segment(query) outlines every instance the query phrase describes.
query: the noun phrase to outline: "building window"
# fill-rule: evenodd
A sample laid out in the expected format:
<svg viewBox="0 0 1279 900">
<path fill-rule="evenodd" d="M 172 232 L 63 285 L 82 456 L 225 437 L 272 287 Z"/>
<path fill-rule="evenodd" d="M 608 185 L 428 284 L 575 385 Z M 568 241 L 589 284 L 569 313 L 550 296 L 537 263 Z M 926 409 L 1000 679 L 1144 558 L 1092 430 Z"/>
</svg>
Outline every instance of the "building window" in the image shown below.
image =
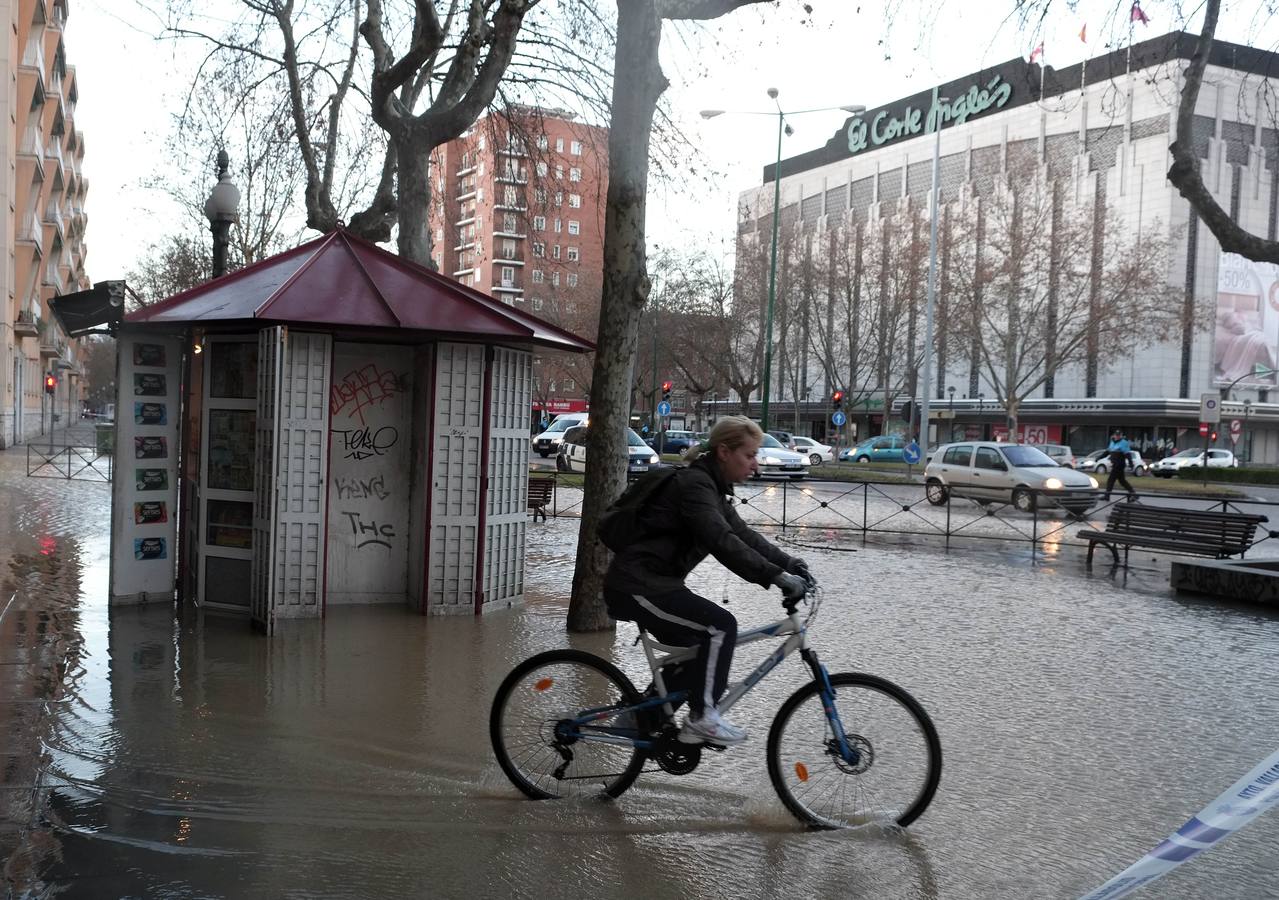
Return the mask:
<svg viewBox="0 0 1279 900">
<path fill-rule="evenodd" d="M 581 208 L 581 198 L 579 194 L 571 193 L 568 198 L 570 208 Z"/>
<path fill-rule="evenodd" d="M 579 248 L 571 246 L 567 248 L 566 255 L 567 260 L 571 262 L 575 262 L 579 261 Z"/>
<path fill-rule="evenodd" d="M 578 283 L 578 275 L 575 273 L 567 273 L 567 287 L 576 287 Z"/>
<path fill-rule="evenodd" d="M 555 168 L 555 177 L 558 181 L 563 179 L 563 166 L 558 164 L 557 164 Z"/>
<path fill-rule="evenodd" d="M 552 255 L 553 259 L 559 260 L 561 256 L 561 246 L 557 244 L 553 246 Z"/>
<path fill-rule="evenodd" d="M 582 144 L 578 141 L 571 141 L 570 146 L 570 154 L 576 156 L 580 156 L 582 151 Z"/>
<path fill-rule="evenodd" d="M 516 247 L 514 239 L 503 239 L 502 246 L 503 259 L 516 259 Z"/>
<path fill-rule="evenodd" d="M 562 138 L 557 138 L 556 141 L 555 148 L 557 153 L 563 153 L 564 147 L 564 142 Z"/>
<path fill-rule="evenodd" d="M 568 225 L 568 233 L 571 235 L 580 235 L 580 223 L 575 220 L 569 220 Z"/>
<path fill-rule="evenodd" d="M 560 272 L 553 272 L 552 275 L 552 285 L 558 287 L 560 282 Z"/>
<path fill-rule="evenodd" d="M 581 168 L 571 167 L 569 171 L 570 175 L 570 182 L 580 182 L 581 178 Z"/>
<path fill-rule="evenodd" d="M 483 203 L 484 199 L 484 191 L 482 187 L 477 190 L 476 201 L 478 203 Z"/>
<path fill-rule="evenodd" d="M 535 231 L 544 231 L 546 226 L 546 218 L 543 216 L 535 216 L 533 222 Z"/>
<path fill-rule="evenodd" d="M 536 311 L 540 311 L 543 306 L 543 302 L 541 298 L 533 297 L 535 298 L 531 298 L 531 305 L 532 309 Z"/>
<path fill-rule="evenodd" d="M 553 224 L 553 229 L 555 233 L 561 233 L 562 229 L 562 224 L 560 218 L 556 217 Z"/>
<path fill-rule="evenodd" d="M 508 287 L 513 286 L 514 280 L 514 268 L 509 266 L 503 266 L 501 269 L 501 282 L 503 286 Z"/>
<path fill-rule="evenodd" d="M 545 244 L 542 242 L 534 242 L 532 246 L 533 256 L 541 258 L 545 256 Z"/>
<path fill-rule="evenodd" d="M 504 205 L 511 206 L 516 206 L 516 192 L 515 188 L 511 186 L 504 187 L 504 193 L 503 197 L 504 201 Z"/>
<path fill-rule="evenodd" d="M 482 151 L 486 148 L 486 140 L 485 135 L 481 134 L 478 140 L 478 149 Z"/>
<path fill-rule="evenodd" d="M 517 226 L 515 214 L 507 213 L 503 217 L 503 230 L 508 233 L 515 233 Z"/>
<path fill-rule="evenodd" d="M 563 192 L 558 190 L 555 194 L 555 206 L 560 208 L 563 204 Z"/>
<path fill-rule="evenodd" d="M 537 284 L 542 284 L 544 281 L 544 274 L 542 269 L 532 269 L 532 283 Z"/>
<path fill-rule="evenodd" d="M 536 172 L 538 177 L 545 177 L 548 171 L 548 167 L 547 163 L 543 161 L 536 162 Z"/>
<path fill-rule="evenodd" d="M 543 188 L 535 188 L 535 196 L 536 202 L 540 205 L 544 205 L 547 203 L 548 195 L 547 190 Z"/>
</svg>

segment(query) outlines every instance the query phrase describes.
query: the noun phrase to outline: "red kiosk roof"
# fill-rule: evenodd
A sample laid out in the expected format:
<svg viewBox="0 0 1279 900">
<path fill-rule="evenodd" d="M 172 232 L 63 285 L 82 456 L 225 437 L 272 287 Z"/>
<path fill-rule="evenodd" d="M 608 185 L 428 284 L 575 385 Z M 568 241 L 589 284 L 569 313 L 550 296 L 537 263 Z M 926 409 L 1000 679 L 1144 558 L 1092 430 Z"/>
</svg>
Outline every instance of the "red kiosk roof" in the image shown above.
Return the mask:
<svg viewBox="0 0 1279 900">
<path fill-rule="evenodd" d="M 124 316 L 125 323 L 188 326 L 256 320 L 289 325 L 321 326 L 330 329 L 360 328 L 403 329 L 449 335 L 534 343 L 556 349 L 581 352 L 595 349 L 590 342 L 419 265 L 406 261 L 340 228 L 314 240 Z"/>
</svg>

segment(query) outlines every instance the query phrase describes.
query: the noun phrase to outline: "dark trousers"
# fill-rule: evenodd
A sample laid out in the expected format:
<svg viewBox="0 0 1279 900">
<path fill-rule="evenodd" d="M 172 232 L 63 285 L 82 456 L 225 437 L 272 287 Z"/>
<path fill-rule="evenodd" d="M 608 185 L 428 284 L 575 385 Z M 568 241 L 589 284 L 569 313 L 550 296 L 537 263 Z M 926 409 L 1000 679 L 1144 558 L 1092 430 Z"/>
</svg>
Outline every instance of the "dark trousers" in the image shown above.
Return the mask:
<svg viewBox="0 0 1279 900">
<path fill-rule="evenodd" d="M 605 599 L 609 612 L 616 619 L 633 621 L 659 642 L 670 645 L 698 647 L 694 679 L 690 689 L 689 702 L 692 715 L 699 718 L 706 706 L 714 706 L 725 690 L 737 635 L 737 620 L 725 608 L 682 587 L 670 593 L 640 595 L 605 589 Z"/>
<path fill-rule="evenodd" d="M 1120 466 L 1114 466 L 1111 471 L 1107 481 L 1105 499 L 1109 501 L 1111 493 L 1115 485 L 1117 480 L 1129 494 L 1136 493 L 1125 478 L 1124 467 Z"/>
</svg>

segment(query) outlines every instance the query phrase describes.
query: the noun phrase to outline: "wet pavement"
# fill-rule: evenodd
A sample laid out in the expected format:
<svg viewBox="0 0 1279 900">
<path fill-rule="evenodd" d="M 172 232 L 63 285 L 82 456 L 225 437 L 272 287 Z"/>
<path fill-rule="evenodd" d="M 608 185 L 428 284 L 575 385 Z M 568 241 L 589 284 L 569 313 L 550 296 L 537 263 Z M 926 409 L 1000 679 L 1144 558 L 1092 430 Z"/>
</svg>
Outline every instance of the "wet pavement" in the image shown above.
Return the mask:
<svg viewBox="0 0 1279 900">
<path fill-rule="evenodd" d="M 12 880 L 59 897 L 566 897 L 570 896 L 975 898 L 1076 897 L 1136 859 L 1273 749 L 1279 617 L 1265 609 L 1174 597 L 1167 590 L 1167 560 L 1126 573 L 1086 575 L 1079 550 L 1065 545 L 1032 555 L 1028 546 L 987 542 L 946 552 L 937 539 L 849 541 L 825 528 L 785 536 L 828 587 L 811 639 L 831 669 L 869 671 L 904 685 L 928 708 L 941 734 L 946 764 L 937 798 L 909 832 L 809 833 L 798 826 L 774 795 L 765 771 L 764 743 L 774 710 L 803 681 L 797 661 L 774 670 L 733 712 L 752 739 L 683 777 L 650 772 L 614 803 L 537 803 L 521 799 L 494 763 L 487 733 L 488 700 L 509 667 L 536 651 L 569 645 L 601 654 L 641 681 L 641 655 L 626 624 L 615 633 L 569 637 L 563 630 L 578 522 L 570 517 L 530 526 L 527 605 L 481 619 L 424 619 L 397 608 L 338 608 L 324 622 L 292 622 L 270 641 L 235 619 L 174 613 L 168 606 L 106 610 L 106 485 L 24 480 L 12 453 L 0 454 L 0 510 L 7 595 L 17 590 L 24 630 L 11 631 L 12 609 L 0 622 L 4 733 L 10 766 L 4 785 Z M 1150 897 L 1279 898 L 1279 818 L 1272 813 L 1146 891 Z M 694 587 L 754 625 L 779 616 L 778 599 L 708 563 L 693 574 Z M 740 653 L 738 673 L 770 649 L 758 643 Z"/>
</svg>

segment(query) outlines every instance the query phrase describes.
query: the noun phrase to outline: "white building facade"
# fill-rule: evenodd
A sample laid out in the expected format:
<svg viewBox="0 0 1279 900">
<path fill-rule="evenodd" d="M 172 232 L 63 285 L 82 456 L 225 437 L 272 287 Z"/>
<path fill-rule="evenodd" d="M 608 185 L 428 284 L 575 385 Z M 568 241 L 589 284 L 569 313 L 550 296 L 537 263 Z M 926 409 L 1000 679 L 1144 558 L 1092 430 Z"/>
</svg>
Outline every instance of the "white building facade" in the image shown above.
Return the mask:
<svg viewBox="0 0 1279 900">
<path fill-rule="evenodd" d="M 1279 278 L 1275 267 L 1222 256 L 1216 240 L 1167 179 L 1183 73 L 1198 36 L 1175 32 L 1059 71 L 1017 59 L 850 118 L 823 148 L 781 161 L 780 230 L 825 250 L 830 230 L 869 227 L 908 208 L 922 217 L 925 260 L 936 124 L 941 124 L 939 178 L 941 207 L 957 209 L 969 199 L 989 197 L 1010 171 L 1036 170 L 1076 201 L 1091 199 L 1117 213 L 1126 229 L 1165 228 L 1173 236 L 1167 278 L 1188 317 L 1204 324 L 1120 359 L 1089 358 L 1055 370 L 1019 409 L 1023 440 L 1071 443 L 1079 451 L 1101 446 L 1108 428 L 1123 427 L 1148 454 L 1199 444 L 1199 403 L 1202 392 L 1224 389 L 1241 374 L 1279 365 Z M 1208 187 L 1232 218 L 1253 233 L 1275 240 L 1279 195 L 1279 55 L 1217 41 L 1204 79 L 1194 123 L 1194 146 Z M 938 334 L 931 392 L 933 409 L 950 410 L 955 417 L 935 424 L 932 437 L 1001 435 L 1003 412 L 970 351 Z M 831 436 L 826 398 L 838 388 L 884 396 L 890 408 L 887 421 L 868 404 L 862 428 L 877 433 L 893 430 L 893 412 L 905 398 L 921 399 L 925 285 L 918 285 L 919 316 L 911 322 L 913 375 L 900 375 L 905 391 L 886 391 L 871 372 L 866 384 L 844 384 L 825 375 L 797 414 L 785 379 L 774 374 L 771 402 L 788 423 L 802 417 L 819 436 Z M 1235 437 L 1237 453 L 1259 462 L 1279 462 L 1279 381 L 1272 375 L 1246 375 L 1225 395 L 1217 445 L 1231 447 L 1230 419 L 1247 421 Z M 739 272 L 745 256 L 770 252 L 775 167 L 768 166 L 761 186 L 740 195 L 738 239 Z M 944 270 L 937 303 L 946 303 Z M 831 368 L 812 358 L 811 372 Z"/>
</svg>

